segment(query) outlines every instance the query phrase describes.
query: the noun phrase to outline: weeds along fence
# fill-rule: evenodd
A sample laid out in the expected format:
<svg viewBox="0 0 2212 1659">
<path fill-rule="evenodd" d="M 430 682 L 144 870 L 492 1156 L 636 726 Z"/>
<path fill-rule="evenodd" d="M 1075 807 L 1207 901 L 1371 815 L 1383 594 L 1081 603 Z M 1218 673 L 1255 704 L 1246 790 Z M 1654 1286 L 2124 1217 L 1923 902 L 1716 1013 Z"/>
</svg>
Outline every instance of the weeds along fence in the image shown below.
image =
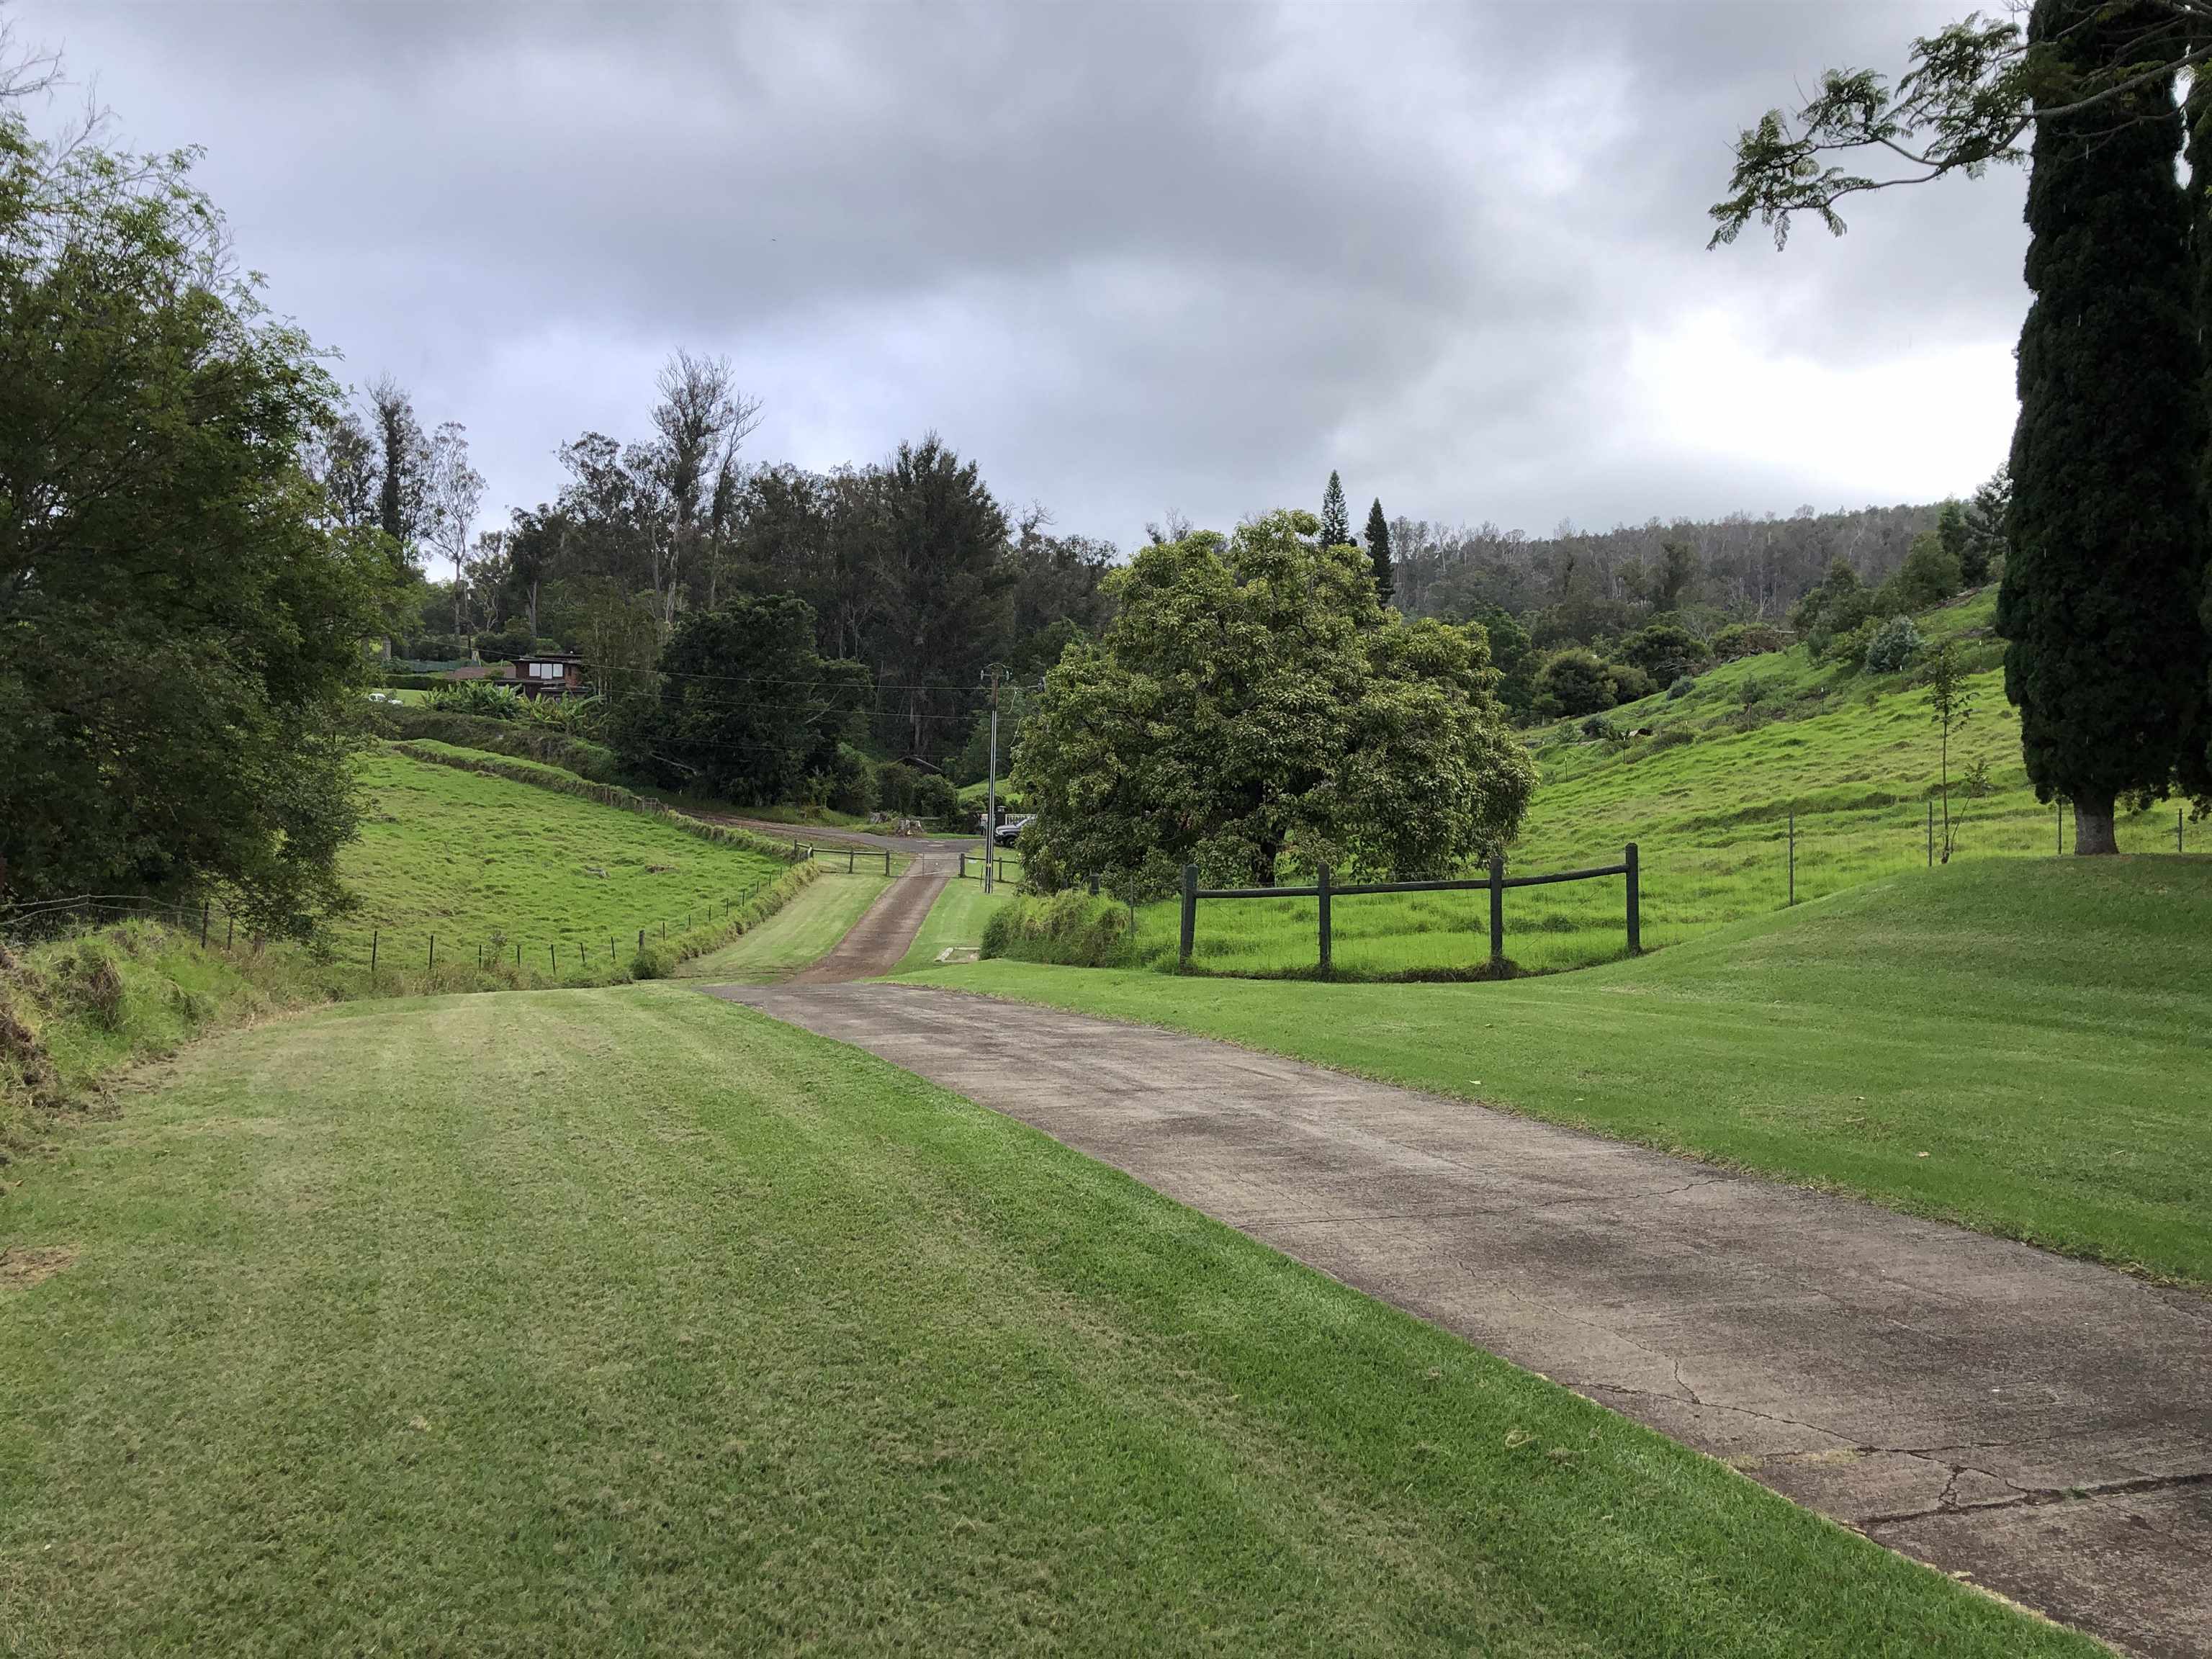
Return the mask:
<svg viewBox="0 0 2212 1659">
<path fill-rule="evenodd" d="M 499 930 L 472 939 L 428 928 L 300 929 L 270 934 L 211 897 L 194 906 L 128 895 L 82 895 L 0 908 L 0 939 L 24 946 L 107 923 L 135 920 L 162 921 L 208 952 L 260 952 L 277 943 L 296 943 L 322 969 L 360 971 L 372 990 L 401 981 L 442 988 L 465 988 L 471 975 L 507 985 L 592 982 L 657 977 L 760 924 L 820 874 L 819 866 L 804 861 L 744 893 L 695 901 L 680 912 L 629 922 L 604 933 L 575 927 L 531 939 Z"/>
<path fill-rule="evenodd" d="M 1625 879 L 1624 920 L 1628 955 L 1641 954 L 1639 848 L 1633 842 L 1626 845 L 1620 863 L 1589 868 L 1508 877 L 1502 854 L 1493 854 L 1484 876 L 1476 879 L 1447 879 L 1334 884 L 1328 866 L 1317 866 L 1316 883 L 1310 886 L 1206 889 L 1199 886 L 1197 866 L 1186 863 L 1181 876 L 1178 966 L 1188 970 L 1195 951 L 1198 913 L 1200 902 L 1313 898 L 1316 901 L 1318 971 L 1323 978 L 1334 972 L 1334 902 L 1358 896 L 1482 890 L 1488 894 L 1489 975 L 1504 978 L 1510 970 L 1505 951 L 1504 893 L 1510 889 L 1553 885 L 1621 877 Z"/>
</svg>

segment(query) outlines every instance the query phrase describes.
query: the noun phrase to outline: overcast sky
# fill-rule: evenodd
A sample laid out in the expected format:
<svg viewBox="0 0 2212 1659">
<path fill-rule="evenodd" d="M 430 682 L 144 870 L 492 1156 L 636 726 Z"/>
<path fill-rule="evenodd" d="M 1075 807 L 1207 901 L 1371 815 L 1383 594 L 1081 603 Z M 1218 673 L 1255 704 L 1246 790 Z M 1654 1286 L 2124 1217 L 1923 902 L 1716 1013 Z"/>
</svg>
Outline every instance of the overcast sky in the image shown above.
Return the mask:
<svg viewBox="0 0 2212 1659">
<path fill-rule="evenodd" d="M 1906 42 L 1966 8 L 1869 0 L 1381 4 L 609 5 L 19 1 L 4 8 L 24 42 L 58 47 L 137 146 L 204 145 L 200 179 L 231 221 L 241 258 L 358 386 L 388 370 L 413 389 L 423 421 L 462 420 L 490 485 L 487 522 L 558 489 L 555 446 L 586 429 L 641 435 L 657 366 L 675 348 L 728 356 L 766 416 L 749 454 L 818 467 L 876 458 L 930 428 L 977 461 L 1004 502 L 1044 504 L 1058 527 L 1131 544 L 1170 508 L 1216 526 L 1278 504 L 1312 507 L 1337 467 L 1359 519 L 1376 495 L 1391 514 L 1527 528 L 1924 500 L 1967 490 L 2004 458 L 2014 415 L 2011 349 L 2026 303 L 2017 171 L 1862 201 L 1840 241 L 1806 222 L 1781 256 L 1753 231 L 1734 249 L 1704 251 L 1735 130 L 1833 64 L 1899 68 Z"/>
</svg>

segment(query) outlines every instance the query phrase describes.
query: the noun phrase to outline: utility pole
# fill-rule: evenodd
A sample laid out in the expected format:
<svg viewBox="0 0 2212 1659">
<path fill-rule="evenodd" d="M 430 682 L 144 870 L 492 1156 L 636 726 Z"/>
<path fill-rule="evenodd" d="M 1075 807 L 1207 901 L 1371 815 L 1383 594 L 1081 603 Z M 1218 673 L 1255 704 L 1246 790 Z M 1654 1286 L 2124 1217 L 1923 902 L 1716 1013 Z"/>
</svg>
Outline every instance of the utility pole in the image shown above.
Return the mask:
<svg viewBox="0 0 2212 1659">
<path fill-rule="evenodd" d="M 1000 665 L 994 663 L 988 671 L 991 696 L 989 754 L 987 775 L 987 805 L 983 874 L 983 891 L 988 895 L 994 892 L 997 823 L 996 807 L 996 753 L 998 742 Z"/>
</svg>

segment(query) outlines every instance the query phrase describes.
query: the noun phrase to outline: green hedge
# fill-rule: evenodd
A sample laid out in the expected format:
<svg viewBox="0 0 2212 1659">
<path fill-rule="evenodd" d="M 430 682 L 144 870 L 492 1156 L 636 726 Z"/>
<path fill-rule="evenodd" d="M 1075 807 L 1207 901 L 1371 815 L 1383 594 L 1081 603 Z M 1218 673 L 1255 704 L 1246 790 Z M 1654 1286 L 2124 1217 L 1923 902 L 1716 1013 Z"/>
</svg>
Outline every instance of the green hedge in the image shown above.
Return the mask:
<svg viewBox="0 0 2212 1659">
<path fill-rule="evenodd" d="M 620 764 L 612 749 L 543 726 L 453 714 L 428 708 L 400 704 L 371 705 L 371 724 L 383 736 L 404 740 L 441 742 L 558 767 L 597 783 L 612 785 L 617 781 Z"/>
<path fill-rule="evenodd" d="M 1132 914 L 1128 907 L 1118 901 L 1072 889 L 1048 896 L 1021 896 L 996 911 L 986 925 L 981 945 L 981 956 L 1073 966 L 1104 967 L 1128 965 Z"/>
</svg>

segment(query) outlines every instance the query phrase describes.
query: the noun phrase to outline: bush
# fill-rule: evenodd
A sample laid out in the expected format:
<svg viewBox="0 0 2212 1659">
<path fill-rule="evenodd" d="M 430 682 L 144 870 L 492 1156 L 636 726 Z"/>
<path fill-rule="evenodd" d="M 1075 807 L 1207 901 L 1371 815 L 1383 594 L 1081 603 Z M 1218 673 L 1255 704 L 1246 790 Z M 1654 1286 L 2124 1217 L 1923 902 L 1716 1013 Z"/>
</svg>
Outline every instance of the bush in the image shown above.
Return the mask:
<svg viewBox="0 0 2212 1659">
<path fill-rule="evenodd" d="M 1695 689 L 1696 682 L 1692 677 L 1685 676 L 1674 680 L 1668 688 L 1666 695 L 1669 702 L 1678 701 L 1687 696 Z"/>
<path fill-rule="evenodd" d="M 1672 623 L 1653 623 L 1621 641 L 1613 652 L 1619 661 L 1633 665 L 1656 684 L 1664 684 L 1691 674 L 1711 659 L 1710 647 L 1686 629 Z"/>
<path fill-rule="evenodd" d="M 881 798 L 881 785 L 875 763 L 865 753 L 848 744 L 840 744 L 833 763 L 826 802 L 833 811 L 862 817 L 874 811 Z"/>
<path fill-rule="evenodd" d="M 1652 694 L 1656 687 L 1652 678 L 1641 667 L 1631 663 L 1608 664 L 1607 671 L 1612 681 L 1614 704 L 1634 702 Z"/>
<path fill-rule="evenodd" d="M 1585 718 L 1580 724 L 1579 731 L 1585 738 L 1608 742 L 1620 737 L 1619 730 L 1607 716 L 1601 714 L 1594 714 Z"/>
<path fill-rule="evenodd" d="M 537 642 L 526 624 L 518 624 L 507 629 L 478 633 L 473 641 L 477 655 L 485 662 L 508 661 L 533 654 Z"/>
<path fill-rule="evenodd" d="M 430 688 L 423 706 L 445 713 L 487 719 L 514 720 L 526 718 L 525 700 L 513 690 L 492 681 L 479 679 L 462 681 L 443 681 Z"/>
<path fill-rule="evenodd" d="M 937 820 L 949 827 L 960 813 L 958 792 L 948 778 L 938 774 L 926 774 L 919 776 L 914 787 L 911 800 L 911 816 L 920 818 Z"/>
<path fill-rule="evenodd" d="M 1922 639 L 1911 617 L 1899 616 L 1876 625 L 1863 651 L 1863 659 L 1869 672 L 1896 673 L 1909 666 L 1922 647 Z"/>
<path fill-rule="evenodd" d="M 1018 897 L 995 912 L 986 925 L 981 945 L 981 956 L 1075 966 L 1100 967 L 1117 965 L 1125 959 L 1132 921 L 1131 910 L 1118 901 L 1070 889 L 1052 896 Z"/>
<path fill-rule="evenodd" d="M 1792 641 L 1788 631 L 1765 623 L 1738 623 L 1722 629 L 1711 641 L 1714 659 L 1723 662 L 1787 649 Z"/>
<path fill-rule="evenodd" d="M 1859 622 L 1846 632 L 1834 635 L 1825 642 L 1821 659 L 1839 666 L 1846 674 L 1855 672 L 1863 667 L 1867 651 L 1878 630 L 1884 625 L 1881 620 L 1869 617 Z"/>
<path fill-rule="evenodd" d="M 1603 711 L 1614 702 L 1614 681 L 1603 663 L 1590 651 L 1575 648 L 1559 652 L 1545 665 L 1538 678 L 1536 708 L 1547 717 L 1561 716 L 1571 718 Z"/>
</svg>

